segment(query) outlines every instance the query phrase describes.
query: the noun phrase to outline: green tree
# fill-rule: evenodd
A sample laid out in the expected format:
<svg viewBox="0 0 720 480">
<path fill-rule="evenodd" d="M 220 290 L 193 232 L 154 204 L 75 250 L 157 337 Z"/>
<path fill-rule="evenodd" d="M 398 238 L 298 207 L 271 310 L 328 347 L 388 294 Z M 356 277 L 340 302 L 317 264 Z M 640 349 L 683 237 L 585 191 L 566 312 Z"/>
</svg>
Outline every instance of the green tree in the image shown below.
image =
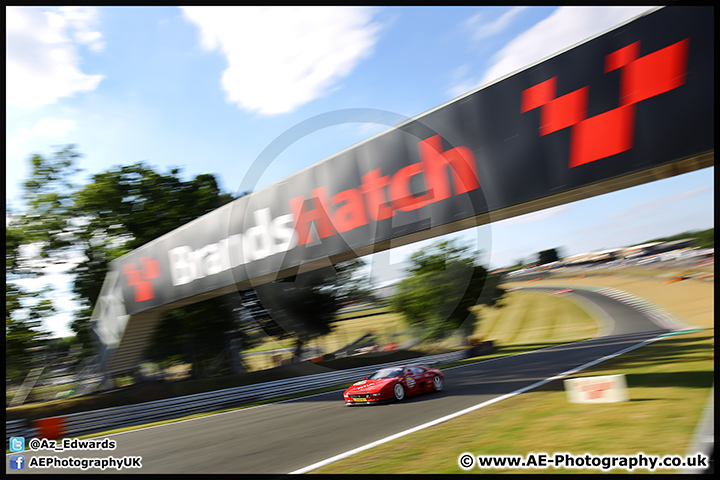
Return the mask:
<svg viewBox="0 0 720 480">
<path fill-rule="evenodd" d="M 233 195 L 221 192 L 214 175 L 203 174 L 185 182 L 179 176 L 180 168 L 172 168 L 168 174 L 160 174 L 142 162 L 132 165 L 119 167 L 94 175 L 91 182 L 75 194 L 76 208 L 88 219 L 84 230 L 96 240 L 120 240 L 125 249 L 130 250 L 137 248 L 233 200 Z"/>
<path fill-rule="evenodd" d="M 23 198 L 28 209 L 22 216 L 23 244 L 33 243 L 39 250 L 39 255 L 44 261 L 42 265 L 46 265 L 47 261 L 62 262 L 67 258 L 56 255 L 61 252 L 65 252 L 74 245 L 75 240 L 72 234 L 75 230 L 72 220 L 76 214 L 73 208 L 73 194 L 76 187 L 72 179 L 80 170 L 74 165 L 81 155 L 75 150 L 75 145 L 66 145 L 48 157 L 37 154 L 32 155 L 29 160 L 31 173 L 29 179 L 23 183 Z"/>
<path fill-rule="evenodd" d="M 88 305 L 93 305 L 98 296 L 110 261 L 129 251 L 139 247 L 233 200 L 232 195 L 221 192 L 214 175 L 199 175 L 187 182 L 179 178 L 180 170 L 175 168 L 165 175 L 142 163 L 119 167 L 94 175 L 91 182 L 75 194 L 76 208 L 87 218 L 84 233 L 87 237 L 84 250 L 86 259 L 72 271 L 77 275 L 73 291 L 81 298 L 89 299 Z M 155 360 L 180 356 L 189 358 L 193 365 L 193 377 L 201 376 L 206 369 L 207 363 L 213 360 L 224 347 L 223 333 L 233 328 L 233 315 L 229 313 L 227 301 L 223 299 L 211 299 L 195 305 L 173 310 L 165 314 L 148 350 L 150 357 Z M 88 308 L 74 324 L 79 335 L 86 331 L 92 309 Z"/>
<path fill-rule="evenodd" d="M 295 344 L 295 355 L 299 356 L 302 348 L 314 339 L 328 334 L 334 329 L 335 315 L 339 309 L 341 296 L 337 283 L 338 276 L 334 267 L 326 267 L 285 279 L 256 286 L 254 289 L 263 308 L 261 316 L 265 321 L 262 325 L 265 332 L 279 339 L 292 339 Z"/>
<path fill-rule="evenodd" d="M 12 236 L 11 240 L 19 245 L 33 245 L 38 252 L 35 262 L 25 262 L 27 268 L 37 275 L 42 274 L 42 266 L 52 261 L 75 265 L 69 272 L 74 275 L 73 292 L 81 307 L 70 326 L 87 349 L 91 346 L 90 317 L 106 275 L 110 261 L 172 230 L 233 200 L 232 194 L 222 193 L 214 176 L 205 174 L 186 181 L 180 178 L 180 169 L 175 168 L 164 174 L 143 163 L 126 166 L 118 166 L 92 176 L 89 183 L 79 188 L 71 181 L 78 172 L 75 164 L 80 155 L 73 145 L 68 145 L 47 156 L 36 154 L 30 157 L 31 175 L 24 185 L 24 197 L 28 211 L 20 217 L 19 236 Z M 176 322 L 191 322 L 193 316 L 214 320 L 225 314 L 222 301 L 203 303 L 204 312 L 199 314 L 196 307 L 185 314 L 175 313 Z M 7 263 L 13 263 L 14 259 L 6 256 Z"/>
<path fill-rule="evenodd" d="M 714 228 L 710 228 L 710 229 L 698 231 L 689 231 L 666 237 L 656 238 L 641 243 L 660 242 L 667 242 L 691 238 L 696 240 L 694 246 L 698 248 L 714 248 Z"/>
<path fill-rule="evenodd" d="M 11 231 L 6 231 L 9 240 L 6 252 L 6 262 L 12 270 L 8 277 L 8 282 L 13 278 L 42 278 L 48 266 L 55 264 L 71 264 L 72 260 L 83 254 L 77 243 L 81 232 L 81 218 L 75 209 L 73 196 L 76 190 L 73 178 L 79 171 L 75 164 L 80 155 L 76 150 L 74 145 L 67 145 L 58 149 L 49 156 L 34 154 L 29 157 L 30 175 L 23 185 L 24 213 L 13 215 Z M 32 301 L 20 302 L 21 308 L 33 309 L 43 306 L 42 314 L 30 312 L 30 317 L 43 318 L 54 314 L 50 301 L 46 298 L 51 289 L 46 289 L 42 292 L 32 292 L 19 290 L 20 296 L 32 297 Z M 19 255 L 22 248 L 33 253 L 24 255 Z M 29 331 L 19 327 L 17 331 Z"/>
<path fill-rule="evenodd" d="M 295 345 L 295 353 L 297 357 L 303 346 L 315 339 L 328 334 L 333 330 L 337 312 L 343 303 L 351 302 L 376 301 L 373 291 L 371 278 L 367 271 L 367 263 L 362 259 L 353 259 L 277 281 L 257 286 L 252 289 L 242 292 L 244 306 L 253 318 L 256 324 L 268 335 L 281 340 L 291 339 Z"/>
<path fill-rule="evenodd" d="M 76 275 L 73 290 L 83 302 L 83 307 L 71 326 L 79 338 L 87 342 L 91 336 L 89 331 L 92 308 L 99 295 L 110 261 L 171 231 L 233 200 L 232 195 L 221 192 L 215 177 L 209 174 L 199 175 L 188 181 L 184 181 L 179 177 L 181 170 L 175 167 L 165 174 L 159 173 L 143 162 L 127 166 L 121 166 L 93 175 L 92 181 L 74 194 L 75 208 L 85 221 L 79 238 L 83 246 L 84 259 L 71 271 Z M 209 301 L 202 304 L 208 319 L 217 319 L 225 315 L 222 301 Z M 192 316 L 197 314 L 198 306 L 184 314 L 180 311 L 166 314 L 177 322 L 194 323 Z M 170 351 L 166 348 L 159 348 L 159 337 L 152 342 L 151 351 Z M 193 365 L 200 370 L 205 349 L 200 349 L 200 360 Z M 178 342 L 170 342 L 171 347 Z"/>
<path fill-rule="evenodd" d="M 174 168 L 167 174 L 158 173 L 143 163 L 119 167 L 94 175 L 91 182 L 74 194 L 75 210 L 83 219 L 82 229 L 77 236 L 83 246 L 84 260 L 72 270 L 76 276 L 74 292 L 82 299 L 86 299 L 93 305 L 98 296 L 110 261 L 159 237 L 233 200 L 232 195 L 221 192 L 213 175 L 199 175 L 188 182 L 179 178 L 180 169 Z"/>
<path fill-rule="evenodd" d="M 41 292 L 29 292 L 10 282 L 6 282 L 6 333 L 5 339 L 6 361 L 6 377 L 15 382 L 21 382 L 33 366 L 31 350 L 45 344 L 48 338 L 48 332 L 43 329 L 43 321 L 56 313 L 51 300 L 39 298 Z"/>
<path fill-rule="evenodd" d="M 170 310 L 164 314 L 153 336 L 150 346 L 147 350 L 147 358 L 165 366 L 173 362 L 181 360 L 192 365 L 191 374 L 193 378 L 205 377 L 211 374 L 221 374 L 232 373 L 227 341 L 232 338 L 239 338 L 246 349 L 252 346 L 252 339 L 243 333 L 240 323 L 241 319 L 240 314 L 242 307 L 237 294 L 233 293 L 183 307 Z M 219 358 L 219 362 L 211 372 L 211 367 Z"/>
<path fill-rule="evenodd" d="M 338 299 L 341 303 L 352 302 L 369 302 L 374 303 L 378 301 L 373 289 L 373 282 L 368 270 L 367 262 L 361 258 L 356 258 L 334 265 L 335 274 L 330 276 L 332 284 L 336 290 Z"/>
<path fill-rule="evenodd" d="M 71 144 L 58 150 L 50 157 L 46 158 L 38 154 L 32 155 L 29 159 L 31 174 L 29 179 L 23 183 L 23 197 L 28 209 L 23 213 L 13 213 L 8 210 L 6 218 L 6 281 L 9 286 L 6 304 L 8 321 L 19 322 L 19 318 L 42 318 L 50 315 L 52 303 L 44 298 L 50 290 L 44 287 L 41 291 L 32 291 L 19 287 L 16 282 L 22 279 L 37 279 L 46 273 L 46 269 L 50 264 L 62 262 L 61 256 L 52 254 L 68 247 L 69 243 L 65 230 L 66 223 L 72 216 L 72 186 L 71 178 L 77 171 L 73 164 L 78 156 Z M 17 331 L 34 331 L 38 326 L 31 328 L 23 328 L 17 327 Z M 31 310 L 41 308 L 36 313 Z"/>
<path fill-rule="evenodd" d="M 697 247 L 702 248 L 714 248 L 714 228 L 710 228 L 710 229 L 694 232 L 692 236 L 698 240 Z"/>
<path fill-rule="evenodd" d="M 410 259 L 411 265 L 406 269 L 408 276 L 399 283 L 391 301 L 392 308 L 402 315 L 408 325 L 421 331 L 426 339 L 440 339 L 448 336 L 460 329 L 466 339 L 473 332 L 477 318 L 470 308 L 478 304 L 494 306 L 500 302 L 504 291 L 498 287 L 500 275 L 489 275 L 486 268 L 475 264 L 475 257 L 467 246 L 462 246 L 451 240 L 437 243 L 426 249 L 413 254 Z"/>
<path fill-rule="evenodd" d="M 31 291 L 18 285 L 18 280 L 38 277 L 37 273 L 27 265 L 27 260 L 20 252 L 24 237 L 24 233 L 21 227 L 22 220 L 20 216 L 12 214 L 6 218 L 6 330 L 5 334 L 6 366 L 6 377 L 15 382 L 21 382 L 32 367 L 30 350 L 42 345 L 48 336 L 42 325 L 43 320 L 56 313 L 50 299 L 42 298 L 46 290 Z"/>
</svg>

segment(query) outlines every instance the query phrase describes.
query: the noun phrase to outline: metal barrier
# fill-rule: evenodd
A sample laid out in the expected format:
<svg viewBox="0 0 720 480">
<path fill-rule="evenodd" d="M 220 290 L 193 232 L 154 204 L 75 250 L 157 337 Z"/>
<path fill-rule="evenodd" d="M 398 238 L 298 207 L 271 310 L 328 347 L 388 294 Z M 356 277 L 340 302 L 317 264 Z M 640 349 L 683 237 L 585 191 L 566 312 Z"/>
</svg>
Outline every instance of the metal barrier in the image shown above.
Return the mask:
<svg viewBox="0 0 720 480">
<path fill-rule="evenodd" d="M 403 362 L 394 362 L 310 375 L 243 386 L 138 404 L 65 415 L 65 436 L 69 437 L 99 432 L 117 428 L 143 424 L 236 406 L 246 403 L 338 385 L 356 380 L 359 376 L 381 368 L 412 363 L 414 358 Z M 456 361 L 466 357 L 466 351 L 459 351 L 449 353 L 419 358 L 415 360 L 418 364 L 434 365 Z M 26 421 L 19 420 L 6 423 L 6 437 L 19 436 L 11 433 L 11 423 L 13 432 L 25 431 L 31 435 L 33 431 L 28 428 Z"/>
<path fill-rule="evenodd" d="M 11 437 L 31 437 L 35 436 L 35 431 L 27 420 L 16 420 L 12 421 L 6 421 L 6 441 Z"/>
</svg>

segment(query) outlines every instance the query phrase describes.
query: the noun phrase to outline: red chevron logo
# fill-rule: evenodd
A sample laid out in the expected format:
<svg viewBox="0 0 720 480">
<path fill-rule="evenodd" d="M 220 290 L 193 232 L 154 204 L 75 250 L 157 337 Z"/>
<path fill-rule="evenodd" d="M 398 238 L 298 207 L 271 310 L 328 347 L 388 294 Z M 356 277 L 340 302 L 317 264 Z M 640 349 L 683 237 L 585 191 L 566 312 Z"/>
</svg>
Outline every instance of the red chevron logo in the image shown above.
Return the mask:
<svg viewBox="0 0 720 480">
<path fill-rule="evenodd" d="M 556 90 L 556 76 L 522 91 L 521 113 L 541 107 L 540 135 L 544 136 L 562 129 L 571 128 L 570 168 L 585 164 L 632 149 L 635 123 L 635 104 L 674 89 L 684 84 L 687 65 L 689 38 L 639 58 L 640 42 L 635 42 L 606 56 L 605 61 L 605 73 L 621 68 L 621 90 L 618 108 L 587 118 L 587 109 L 589 85 L 558 97 Z"/>
</svg>

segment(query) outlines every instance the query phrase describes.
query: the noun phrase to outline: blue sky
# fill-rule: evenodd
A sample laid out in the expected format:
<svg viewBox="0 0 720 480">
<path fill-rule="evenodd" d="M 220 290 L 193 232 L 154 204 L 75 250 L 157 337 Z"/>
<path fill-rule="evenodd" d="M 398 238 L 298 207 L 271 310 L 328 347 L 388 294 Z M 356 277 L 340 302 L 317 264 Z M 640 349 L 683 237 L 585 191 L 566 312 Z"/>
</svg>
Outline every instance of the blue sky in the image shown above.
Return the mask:
<svg viewBox="0 0 720 480">
<path fill-rule="evenodd" d="M 54 146 L 73 142 L 83 155 L 78 183 L 107 168 L 144 161 L 162 171 L 181 166 L 186 178 L 203 173 L 215 173 L 225 191 L 237 192 L 256 157 L 277 137 L 296 124 L 323 113 L 352 108 L 376 109 L 410 118 L 648 11 L 650 7 L 520 7 L 246 8 L 115 7 L 111 8 L 9 8 L 7 14 L 6 204 L 15 211 L 22 209 L 19 184 L 28 174 L 27 158 L 33 153 L 49 154 Z M 700 171 L 496 223 L 461 235 L 478 243 L 491 267 L 503 266 L 547 248 L 560 247 L 565 255 L 641 242 L 657 236 L 713 227 L 714 167 Z M 280 155 L 259 179 L 256 190 L 386 129 L 373 122 L 337 125 L 309 135 Z M 382 280 L 389 279 L 416 244 L 374 258 L 373 273 Z M 73 307 L 66 289 L 61 288 L 55 299 L 66 312 Z M 64 334 L 68 315 L 59 315 L 50 328 Z"/>
</svg>

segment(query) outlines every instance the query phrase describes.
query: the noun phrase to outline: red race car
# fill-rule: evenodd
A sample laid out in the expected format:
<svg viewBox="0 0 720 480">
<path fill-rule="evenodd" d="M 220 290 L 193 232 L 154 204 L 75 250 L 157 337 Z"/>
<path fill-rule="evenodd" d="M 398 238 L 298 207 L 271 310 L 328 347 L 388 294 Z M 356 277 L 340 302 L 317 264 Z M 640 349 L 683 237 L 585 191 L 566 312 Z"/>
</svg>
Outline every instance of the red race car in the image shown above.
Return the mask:
<svg viewBox="0 0 720 480">
<path fill-rule="evenodd" d="M 391 367 L 380 369 L 364 380 L 355 383 L 346 389 L 343 395 L 346 406 L 347 405 L 380 403 L 386 401 L 399 401 L 409 396 L 425 392 L 440 391 L 444 388 L 444 374 L 439 370 L 417 365 L 407 365 L 405 366 Z"/>
</svg>

